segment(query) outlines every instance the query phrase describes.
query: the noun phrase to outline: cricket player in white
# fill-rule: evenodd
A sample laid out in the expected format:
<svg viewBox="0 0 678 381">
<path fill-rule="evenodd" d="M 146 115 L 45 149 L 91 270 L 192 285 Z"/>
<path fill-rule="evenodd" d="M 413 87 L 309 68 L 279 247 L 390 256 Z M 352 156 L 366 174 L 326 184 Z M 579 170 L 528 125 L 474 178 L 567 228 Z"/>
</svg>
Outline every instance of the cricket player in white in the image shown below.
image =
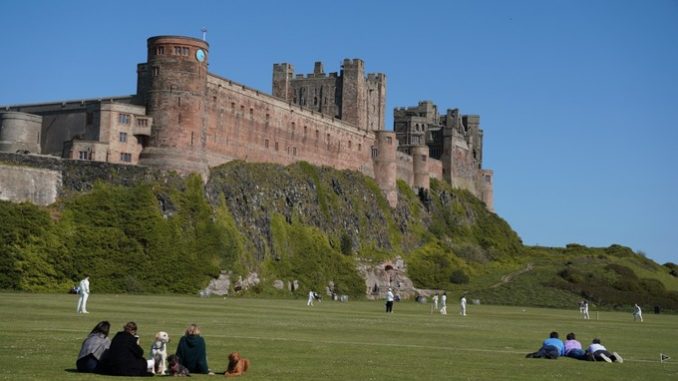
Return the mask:
<svg viewBox="0 0 678 381">
<path fill-rule="evenodd" d="M 79 297 L 77 307 L 77 312 L 86 314 L 89 313 L 86 306 L 90 291 L 89 285 L 89 277 L 87 276 L 80 282 L 79 287 Z"/>
<path fill-rule="evenodd" d="M 462 296 L 460 300 L 460 315 L 465 316 L 466 316 L 466 306 L 467 302 L 465 296 Z"/>
</svg>

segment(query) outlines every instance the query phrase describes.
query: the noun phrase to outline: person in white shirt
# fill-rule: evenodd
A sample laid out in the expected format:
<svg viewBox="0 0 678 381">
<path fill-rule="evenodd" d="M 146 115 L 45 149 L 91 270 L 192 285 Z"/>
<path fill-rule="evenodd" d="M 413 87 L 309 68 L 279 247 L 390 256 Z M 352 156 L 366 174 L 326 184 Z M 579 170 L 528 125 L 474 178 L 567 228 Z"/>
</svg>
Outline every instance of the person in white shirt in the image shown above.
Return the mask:
<svg viewBox="0 0 678 381">
<path fill-rule="evenodd" d="M 643 322 L 642 312 L 641 308 L 638 304 L 634 304 L 634 308 L 633 315 L 634 321 L 639 320 L 641 321 L 639 322 Z"/>
<path fill-rule="evenodd" d="M 465 296 L 462 296 L 460 300 L 460 315 L 465 316 L 466 316 L 466 306 L 467 302 Z"/>
<path fill-rule="evenodd" d="M 600 339 L 594 338 L 592 342 L 589 346 L 587 352 L 587 356 L 589 361 L 595 361 L 616 362 L 623 363 L 623 358 L 616 352 L 609 352 L 606 347 L 602 345 Z"/>
<path fill-rule="evenodd" d="M 307 306 L 313 306 L 313 302 L 315 298 L 315 294 L 313 290 L 310 290 L 308 296 Z"/>
<path fill-rule="evenodd" d="M 90 285 L 88 276 L 87 276 L 79 282 L 79 297 L 77 305 L 77 313 L 82 313 L 86 314 L 89 313 L 86 306 L 90 291 Z"/>
<path fill-rule="evenodd" d="M 434 310 L 438 310 L 438 301 L 439 297 L 437 292 L 433 295 L 432 299 L 432 303 L 433 303 L 432 307 L 432 311 Z"/>
<path fill-rule="evenodd" d="M 589 315 L 589 305 L 588 301 L 584 300 L 583 303 L 582 311 L 583 317 L 586 321 L 587 320 L 590 318 Z"/>
<path fill-rule="evenodd" d="M 446 292 L 443 292 L 443 293 L 441 297 L 441 301 L 440 306 L 441 304 L 440 312 L 442 315 L 446 315 L 447 314 L 446 301 L 447 299 Z"/>
<path fill-rule="evenodd" d="M 386 312 L 388 313 L 392 313 L 392 311 L 394 300 L 394 295 L 391 288 L 389 288 L 386 294 Z"/>
</svg>

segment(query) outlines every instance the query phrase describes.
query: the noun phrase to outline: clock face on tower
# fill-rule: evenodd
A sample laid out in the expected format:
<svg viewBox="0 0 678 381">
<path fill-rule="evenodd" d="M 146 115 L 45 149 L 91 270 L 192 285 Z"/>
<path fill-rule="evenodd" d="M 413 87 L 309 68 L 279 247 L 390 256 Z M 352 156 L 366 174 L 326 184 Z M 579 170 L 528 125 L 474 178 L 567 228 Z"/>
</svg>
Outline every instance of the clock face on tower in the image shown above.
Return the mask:
<svg viewBox="0 0 678 381">
<path fill-rule="evenodd" d="M 196 52 L 196 58 L 199 62 L 203 62 L 204 61 L 206 56 L 204 51 L 202 49 L 198 49 Z"/>
</svg>

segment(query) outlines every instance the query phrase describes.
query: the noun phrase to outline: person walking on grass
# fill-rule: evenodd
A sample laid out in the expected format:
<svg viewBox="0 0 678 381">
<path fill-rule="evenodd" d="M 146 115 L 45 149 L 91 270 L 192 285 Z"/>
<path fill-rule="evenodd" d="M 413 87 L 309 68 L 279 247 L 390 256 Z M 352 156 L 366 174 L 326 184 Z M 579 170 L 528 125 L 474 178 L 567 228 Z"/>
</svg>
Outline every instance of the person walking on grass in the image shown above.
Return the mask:
<svg viewBox="0 0 678 381">
<path fill-rule="evenodd" d="M 87 276 L 81 280 L 79 284 L 78 290 L 79 297 L 77 305 L 77 313 L 89 314 L 86 306 L 90 291 L 90 285 L 88 276 Z"/>
<path fill-rule="evenodd" d="M 432 300 L 432 304 L 433 302 L 432 308 L 432 312 L 433 310 L 437 311 L 438 309 L 438 303 L 439 297 L 437 292 L 433 295 Z"/>
<path fill-rule="evenodd" d="M 633 315 L 634 321 L 639 320 L 641 321 L 639 322 L 643 322 L 642 312 L 641 308 L 638 304 L 634 304 L 634 308 Z"/>
<path fill-rule="evenodd" d="M 447 299 L 446 292 L 443 292 L 443 293 L 441 297 L 441 300 L 440 307 L 441 305 L 440 312 L 443 315 L 447 315 L 446 301 Z"/>
<path fill-rule="evenodd" d="M 467 301 L 464 294 L 461 298 L 460 301 L 460 315 L 462 316 L 466 316 L 466 311 Z"/>
<path fill-rule="evenodd" d="M 386 294 L 386 312 L 388 313 L 392 313 L 393 306 L 394 300 L 394 295 L 391 288 L 389 288 Z"/>
</svg>

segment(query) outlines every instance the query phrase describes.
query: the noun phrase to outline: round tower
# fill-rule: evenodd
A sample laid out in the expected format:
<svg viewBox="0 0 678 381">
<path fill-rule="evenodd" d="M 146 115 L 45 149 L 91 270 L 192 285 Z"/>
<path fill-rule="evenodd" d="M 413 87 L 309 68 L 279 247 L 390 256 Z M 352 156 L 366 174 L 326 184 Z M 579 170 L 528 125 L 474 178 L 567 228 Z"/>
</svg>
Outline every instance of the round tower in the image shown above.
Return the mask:
<svg viewBox="0 0 678 381">
<path fill-rule="evenodd" d="M 430 179 L 428 163 L 429 153 L 429 147 L 424 145 L 412 147 L 413 167 L 413 188 L 429 190 L 430 186 Z"/>
<path fill-rule="evenodd" d="M 396 187 L 397 165 L 396 159 L 397 141 L 394 131 L 375 131 L 376 139 L 376 155 L 373 155 L 375 179 L 380 188 L 384 193 L 391 207 L 396 207 L 398 199 Z"/>
<path fill-rule="evenodd" d="M 5 112 L 0 114 L 0 152 L 14 153 L 19 152 L 41 153 L 40 141 L 41 137 L 42 118 L 41 116 L 20 112 Z"/>
<path fill-rule="evenodd" d="M 207 84 L 208 42 L 199 39 L 179 36 L 156 36 L 148 39 L 148 57 L 146 66 L 144 94 L 139 94 L 147 103 L 147 114 L 153 118 L 153 125 L 148 145 L 142 150 L 139 164 L 174 170 L 180 173 L 198 172 L 204 176 L 209 171 L 205 157 L 205 149 L 207 122 L 205 108 L 205 100 Z"/>
</svg>

